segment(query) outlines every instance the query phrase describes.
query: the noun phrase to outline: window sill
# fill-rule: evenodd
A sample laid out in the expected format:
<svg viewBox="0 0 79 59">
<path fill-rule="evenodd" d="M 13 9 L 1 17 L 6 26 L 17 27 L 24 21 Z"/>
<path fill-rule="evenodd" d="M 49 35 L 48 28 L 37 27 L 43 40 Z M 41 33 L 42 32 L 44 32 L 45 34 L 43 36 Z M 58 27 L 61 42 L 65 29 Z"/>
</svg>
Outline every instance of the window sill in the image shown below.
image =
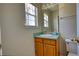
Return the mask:
<svg viewBox="0 0 79 59">
<path fill-rule="evenodd" d="M 40 27 L 36 26 L 32 26 L 27 25 L 23 26 L 27 29 L 38 29 Z"/>
</svg>

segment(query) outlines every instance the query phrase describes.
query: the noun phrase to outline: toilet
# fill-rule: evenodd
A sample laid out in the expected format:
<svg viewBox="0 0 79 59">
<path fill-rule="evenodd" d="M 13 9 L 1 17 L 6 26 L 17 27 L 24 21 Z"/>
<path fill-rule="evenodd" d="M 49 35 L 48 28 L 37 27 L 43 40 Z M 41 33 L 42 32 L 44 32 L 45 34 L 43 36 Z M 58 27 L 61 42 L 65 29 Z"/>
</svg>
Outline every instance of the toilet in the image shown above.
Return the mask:
<svg viewBox="0 0 79 59">
<path fill-rule="evenodd" d="M 66 43 L 67 51 L 69 52 L 68 55 L 69 56 L 77 56 L 78 52 L 77 54 L 77 42 L 75 41 L 71 41 L 71 39 L 65 39 Z"/>
</svg>

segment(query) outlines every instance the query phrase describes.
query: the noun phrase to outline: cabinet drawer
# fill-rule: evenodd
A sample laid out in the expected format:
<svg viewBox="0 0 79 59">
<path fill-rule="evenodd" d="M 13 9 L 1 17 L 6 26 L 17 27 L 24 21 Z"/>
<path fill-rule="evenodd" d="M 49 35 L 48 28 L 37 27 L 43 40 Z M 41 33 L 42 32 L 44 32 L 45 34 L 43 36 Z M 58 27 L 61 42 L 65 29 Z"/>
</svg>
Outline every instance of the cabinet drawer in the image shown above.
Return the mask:
<svg viewBox="0 0 79 59">
<path fill-rule="evenodd" d="M 43 40 L 40 38 L 35 38 L 35 42 L 38 42 L 43 43 Z"/>
<path fill-rule="evenodd" d="M 44 43 L 54 45 L 56 45 L 56 41 L 55 40 L 45 39 L 44 38 Z"/>
</svg>

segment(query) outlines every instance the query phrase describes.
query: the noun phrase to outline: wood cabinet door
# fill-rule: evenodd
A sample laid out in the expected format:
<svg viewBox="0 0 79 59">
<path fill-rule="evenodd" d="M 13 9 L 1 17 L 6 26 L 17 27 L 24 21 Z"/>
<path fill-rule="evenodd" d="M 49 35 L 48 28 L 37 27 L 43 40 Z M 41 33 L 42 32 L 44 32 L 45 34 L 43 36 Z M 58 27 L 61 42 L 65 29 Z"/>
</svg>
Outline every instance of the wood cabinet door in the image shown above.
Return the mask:
<svg viewBox="0 0 79 59">
<path fill-rule="evenodd" d="M 44 45 L 44 56 L 56 56 L 56 46 L 45 44 Z"/>
<path fill-rule="evenodd" d="M 43 56 L 43 44 L 39 42 L 35 42 L 35 55 L 38 56 Z"/>
</svg>

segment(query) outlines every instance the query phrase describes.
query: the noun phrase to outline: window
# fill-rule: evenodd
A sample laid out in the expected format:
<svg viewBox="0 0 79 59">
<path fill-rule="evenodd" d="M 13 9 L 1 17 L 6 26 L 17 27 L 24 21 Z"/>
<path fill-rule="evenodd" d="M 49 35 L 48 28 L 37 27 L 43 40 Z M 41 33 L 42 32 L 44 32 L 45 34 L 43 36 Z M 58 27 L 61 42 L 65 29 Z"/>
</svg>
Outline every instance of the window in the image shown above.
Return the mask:
<svg viewBox="0 0 79 59">
<path fill-rule="evenodd" d="M 26 3 L 28 4 L 25 4 L 25 14 L 26 18 L 25 25 L 32 26 L 37 26 L 38 22 L 37 21 L 37 9 L 34 5 L 30 4 Z"/>
<path fill-rule="evenodd" d="M 48 15 L 44 13 L 44 27 L 48 27 Z"/>
</svg>

